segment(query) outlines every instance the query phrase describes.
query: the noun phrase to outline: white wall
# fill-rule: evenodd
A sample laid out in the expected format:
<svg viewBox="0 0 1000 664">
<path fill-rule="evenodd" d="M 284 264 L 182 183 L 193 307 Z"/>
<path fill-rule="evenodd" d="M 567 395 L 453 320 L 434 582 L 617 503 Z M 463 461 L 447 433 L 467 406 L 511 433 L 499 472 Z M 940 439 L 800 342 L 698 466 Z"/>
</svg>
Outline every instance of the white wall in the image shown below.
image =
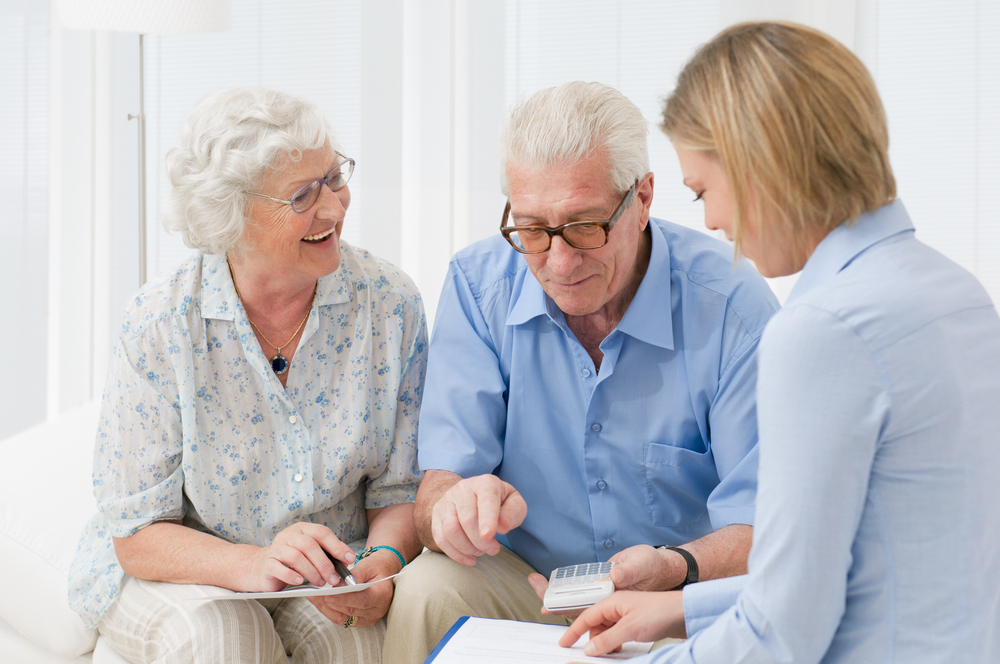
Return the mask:
<svg viewBox="0 0 1000 664">
<path fill-rule="evenodd" d="M 0 235 L 3 241 L 0 263 L 0 344 L 5 356 L 4 371 L 0 372 L 0 439 L 46 417 L 46 371 L 49 355 L 47 335 L 48 319 L 47 295 L 48 291 L 47 232 L 50 203 L 47 197 L 49 176 L 49 66 L 48 9 L 44 3 L 0 3 L 0 87 L 3 97 L 0 107 Z"/>
<path fill-rule="evenodd" d="M 669 142 L 655 129 L 660 103 L 685 59 L 724 25 L 741 19 L 772 18 L 801 21 L 826 30 L 851 45 L 876 76 L 889 116 L 892 156 L 902 194 L 921 237 L 976 273 L 996 300 L 1000 292 L 1000 158 L 1000 3 L 954 0 L 946 5 L 930 0 L 638 0 L 298 0 L 280 3 L 233 0 L 233 29 L 219 34 L 146 36 L 150 275 L 171 268 L 190 250 L 158 227 L 158 206 L 165 193 L 163 152 L 176 142 L 183 114 L 202 95 L 227 85 L 256 84 L 283 88 L 315 100 L 329 116 L 347 152 L 358 159 L 345 238 L 401 265 L 419 284 L 431 319 L 449 256 L 457 249 L 496 232 L 504 201 L 499 191 L 496 149 L 499 123 L 508 105 L 521 95 L 574 78 L 610 82 L 634 100 L 651 123 L 651 166 L 657 177 L 653 214 L 700 229 L 701 208 L 684 188 Z M 0 379 L 0 437 L 100 395 L 110 347 L 124 305 L 137 287 L 136 126 L 126 116 L 137 111 L 138 39 L 133 35 L 63 31 L 44 4 L 23 0 L 0 4 L 1 84 L 12 93 L 2 106 L 3 195 L 2 229 L 14 248 L 0 268 L 0 311 L 11 312 L 0 332 L 15 369 Z M 45 140 L 42 159 L 16 156 Z M 771 284 L 780 296 L 792 280 Z M 49 193 L 27 193 L 41 181 Z"/>
</svg>

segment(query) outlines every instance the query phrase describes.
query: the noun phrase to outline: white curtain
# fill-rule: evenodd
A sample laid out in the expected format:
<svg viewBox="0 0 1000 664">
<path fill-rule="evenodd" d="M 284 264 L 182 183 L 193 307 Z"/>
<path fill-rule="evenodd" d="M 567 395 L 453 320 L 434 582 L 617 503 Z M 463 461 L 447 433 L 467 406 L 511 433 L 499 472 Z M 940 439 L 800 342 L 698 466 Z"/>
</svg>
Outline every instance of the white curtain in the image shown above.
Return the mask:
<svg viewBox="0 0 1000 664">
<path fill-rule="evenodd" d="M 0 235 L 3 239 L 3 257 L 0 264 L 0 345 L 5 351 L 7 369 L 0 378 L 0 439 L 44 419 L 46 412 L 47 321 L 46 312 L 48 280 L 47 241 L 49 158 L 49 14 L 46 4 L 25 2 L 0 2 L 0 86 L 4 99 L 0 107 Z"/>
<path fill-rule="evenodd" d="M 701 207 L 683 186 L 671 147 L 656 127 L 660 105 L 682 63 L 725 24 L 752 17 L 803 21 L 829 31 L 855 49 L 875 75 L 889 115 L 892 158 L 901 192 L 922 238 L 974 272 L 997 300 L 1000 294 L 1000 77 L 1000 4 L 983 0 L 710 0 L 696 3 L 674 0 L 299 0 L 280 3 L 233 0 L 233 27 L 228 33 L 146 37 L 150 275 L 172 268 L 189 250 L 160 229 L 158 207 L 164 196 L 163 153 L 176 142 L 182 117 L 200 96 L 226 86 L 248 84 L 278 87 L 317 101 L 332 122 L 345 149 L 358 160 L 345 238 L 400 265 L 416 279 L 432 319 L 449 255 L 465 245 L 495 233 L 504 202 L 498 188 L 497 143 L 499 123 L 508 106 L 521 95 L 571 79 L 598 80 L 614 85 L 635 101 L 650 122 L 651 165 L 657 179 L 653 215 L 702 229 Z M 122 308 L 136 288 L 136 125 L 126 117 L 137 110 L 137 37 L 130 35 L 71 33 L 49 24 L 47 5 L 22 0 L 0 4 L 5 104 L 0 104 L 5 235 L 13 248 L 3 266 L 3 344 L 19 363 L 30 357 L 34 370 L 4 375 L 0 436 L 22 427 L 50 415 L 100 395 L 111 339 L 117 334 Z M 772 284 L 779 296 L 788 291 L 788 280 Z"/>
</svg>

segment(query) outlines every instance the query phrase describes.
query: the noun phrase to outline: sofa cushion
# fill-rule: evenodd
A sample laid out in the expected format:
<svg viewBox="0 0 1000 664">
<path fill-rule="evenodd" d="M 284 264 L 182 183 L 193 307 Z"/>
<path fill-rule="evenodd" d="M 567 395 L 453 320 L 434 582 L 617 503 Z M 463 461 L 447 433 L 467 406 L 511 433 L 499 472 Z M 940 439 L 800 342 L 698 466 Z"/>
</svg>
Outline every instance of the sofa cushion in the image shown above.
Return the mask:
<svg viewBox="0 0 1000 664">
<path fill-rule="evenodd" d="M 35 427 L 0 442 L 0 589 L 0 617 L 37 645 L 65 657 L 77 657 L 94 649 L 97 631 L 85 629 L 83 622 L 67 605 L 68 587 L 67 576 L 79 536 L 85 524 L 96 511 L 96 503 L 91 490 L 91 469 L 99 405 L 91 404 L 65 413 L 52 421 Z"/>
</svg>

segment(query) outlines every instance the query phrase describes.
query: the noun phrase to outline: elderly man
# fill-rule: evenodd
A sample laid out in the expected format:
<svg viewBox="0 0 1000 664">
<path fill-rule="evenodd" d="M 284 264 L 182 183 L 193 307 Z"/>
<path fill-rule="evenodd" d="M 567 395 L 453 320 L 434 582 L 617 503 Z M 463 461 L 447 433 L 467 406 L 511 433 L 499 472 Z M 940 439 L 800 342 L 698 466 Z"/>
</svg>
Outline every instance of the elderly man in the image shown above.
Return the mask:
<svg viewBox="0 0 1000 664">
<path fill-rule="evenodd" d="M 694 581 L 744 573 L 751 540 L 756 483 L 755 352 L 761 332 L 778 305 L 763 279 L 746 263 L 735 265 L 730 247 L 701 233 L 648 217 L 655 183 L 648 167 L 647 124 L 638 108 L 616 90 L 596 83 L 575 82 L 538 92 L 511 110 L 501 130 L 502 190 L 508 195 L 500 236 L 471 245 L 453 258 L 438 309 L 419 425 L 418 461 L 425 473 L 416 502 L 416 524 L 426 551 L 399 578 L 389 620 L 383 661 L 420 663 L 458 617 L 466 615 L 565 623 L 563 617 L 540 614 L 545 578 L 557 566 L 611 559 L 618 563 L 611 576 L 618 588 L 665 591 Z"/>
</svg>

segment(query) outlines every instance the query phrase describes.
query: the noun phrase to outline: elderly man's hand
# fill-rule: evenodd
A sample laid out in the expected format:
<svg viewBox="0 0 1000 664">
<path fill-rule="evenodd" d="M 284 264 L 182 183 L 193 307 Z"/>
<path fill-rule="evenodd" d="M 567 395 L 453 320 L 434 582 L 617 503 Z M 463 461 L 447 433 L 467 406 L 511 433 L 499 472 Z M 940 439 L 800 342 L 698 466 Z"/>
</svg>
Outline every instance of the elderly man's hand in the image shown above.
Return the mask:
<svg viewBox="0 0 1000 664">
<path fill-rule="evenodd" d="M 505 534 L 522 523 L 527 513 L 527 504 L 513 486 L 492 475 L 483 475 L 458 481 L 433 505 L 431 531 L 435 542 L 441 551 L 457 562 L 470 566 L 475 564 L 476 558 L 484 554 L 493 555 L 499 553 L 500 545 L 494 537 L 498 534 Z"/>
<path fill-rule="evenodd" d="M 687 569 L 683 558 L 676 554 L 646 545 L 637 545 L 624 550 L 609 559 L 615 563 L 609 575 L 617 590 L 656 591 L 669 590 L 679 585 L 686 578 Z M 540 599 L 544 600 L 544 595 L 548 585 L 547 579 L 539 573 L 529 574 L 528 581 Z M 582 611 L 560 612 L 551 612 L 543 607 L 540 612 L 545 616 L 554 613 L 572 618 L 578 616 Z"/>
<path fill-rule="evenodd" d="M 549 584 L 547 578 L 538 573 L 533 573 L 528 576 L 528 581 L 540 599 L 544 602 L 544 596 Z M 568 618 L 573 619 L 580 615 L 583 610 L 554 611 L 550 611 L 542 605 L 541 612 L 542 615 L 561 615 Z"/>
<path fill-rule="evenodd" d="M 638 545 L 625 549 L 609 559 L 616 563 L 610 573 L 610 577 L 617 590 L 664 591 L 675 588 L 685 580 L 687 573 L 687 566 L 680 554 L 664 549 L 657 549 L 648 545 Z"/>
<path fill-rule="evenodd" d="M 307 581 L 320 587 L 332 581 L 335 585 L 340 582 L 328 552 L 346 564 L 352 563 L 355 558 L 354 552 L 337 538 L 329 528 L 318 524 L 306 523 L 297 523 L 279 532 L 270 546 L 257 548 L 250 560 L 249 568 L 244 575 L 246 581 L 234 590 L 250 591 L 275 591 L 283 589 L 287 585 L 297 585 Z"/>
<path fill-rule="evenodd" d="M 590 631 L 590 640 L 585 646 L 584 651 L 587 656 L 597 656 L 619 651 L 624 643 L 631 641 L 649 642 L 669 637 L 686 638 L 682 592 L 678 591 L 660 593 L 656 592 L 617 591 L 612 595 L 584 611 L 572 624 L 559 640 L 560 646 L 571 647 L 585 632 Z"/>
</svg>

